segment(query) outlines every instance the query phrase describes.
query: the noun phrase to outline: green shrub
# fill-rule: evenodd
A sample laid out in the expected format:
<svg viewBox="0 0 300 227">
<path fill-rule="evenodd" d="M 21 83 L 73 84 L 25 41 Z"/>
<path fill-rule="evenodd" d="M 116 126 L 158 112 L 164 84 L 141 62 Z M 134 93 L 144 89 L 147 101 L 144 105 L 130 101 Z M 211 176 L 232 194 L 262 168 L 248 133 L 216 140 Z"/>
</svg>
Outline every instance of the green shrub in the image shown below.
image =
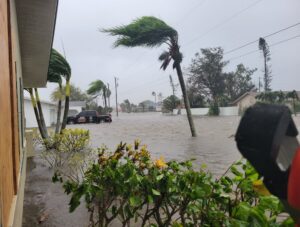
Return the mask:
<svg viewBox="0 0 300 227">
<path fill-rule="evenodd" d="M 61 134 L 56 134 L 51 136 L 47 139 L 40 140 L 40 145 L 41 143 L 43 149 L 41 155 L 42 158 L 48 163 L 50 168 L 66 168 L 70 169 L 76 162 L 79 167 L 86 158 L 86 154 L 89 150 L 88 146 L 90 138 L 89 131 L 81 129 L 64 129 Z"/>
<path fill-rule="evenodd" d="M 219 108 L 218 104 L 212 104 L 209 108 L 209 110 L 208 115 L 211 116 L 218 116 L 220 111 Z"/>
<path fill-rule="evenodd" d="M 53 180 L 62 182 L 66 193 L 72 195 L 69 204 L 70 212 L 74 211 L 79 205 L 83 197 L 90 215 L 90 226 L 107 226 L 115 220 L 119 220 L 122 226 L 128 226 L 137 221 L 143 226 L 234 226 L 281 226 L 277 216 L 283 212 L 283 207 L 277 198 L 269 194 L 258 175 L 251 165 L 244 161 L 239 161 L 233 164 L 220 178 L 216 179 L 203 167 L 196 171 L 192 166 L 192 161 L 173 161 L 165 162 L 163 158 L 153 160 L 146 146 L 140 146 L 140 141 L 136 141 L 132 146 L 121 142 L 114 152 L 109 152 L 106 147 L 98 148 L 98 155 L 93 164 L 85 171 L 81 180 L 77 181 L 65 176 L 60 172 L 55 173 Z M 291 222 L 289 218 L 286 223 Z"/>
</svg>

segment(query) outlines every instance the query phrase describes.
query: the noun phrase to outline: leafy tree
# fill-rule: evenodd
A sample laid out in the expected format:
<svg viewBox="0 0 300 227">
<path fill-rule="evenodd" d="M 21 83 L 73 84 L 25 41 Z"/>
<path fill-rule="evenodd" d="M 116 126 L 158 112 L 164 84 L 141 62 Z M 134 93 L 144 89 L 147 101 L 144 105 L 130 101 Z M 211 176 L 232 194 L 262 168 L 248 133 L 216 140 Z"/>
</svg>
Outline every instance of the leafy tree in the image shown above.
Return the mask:
<svg viewBox="0 0 300 227">
<path fill-rule="evenodd" d="M 291 99 L 292 100 L 293 110 L 293 111 L 296 116 L 296 102 L 299 101 L 299 97 L 297 92 L 294 90 L 292 91 L 287 93 L 286 96 L 287 99 Z"/>
<path fill-rule="evenodd" d="M 74 84 L 70 84 L 70 101 L 87 101 L 92 98 L 89 96 L 78 87 L 77 88 Z M 52 101 L 57 101 L 60 99 L 64 100 L 65 98 L 65 86 L 62 86 L 61 90 L 59 87 L 54 90 L 51 94 L 50 96 Z"/>
<path fill-rule="evenodd" d="M 181 88 L 183 94 L 185 106 L 187 111 L 187 115 L 189 123 L 192 136 L 195 137 L 196 133 L 190 109 L 189 99 L 188 101 L 187 94 L 183 74 L 181 69 L 182 55 L 178 42 L 178 34 L 176 30 L 168 25 L 163 21 L 154 17 L 145 16 L 138 19 L 134 21 L 129 25 L 121 26 L 109 29 L 105 29 L 102 31 L 108 33 L 113 36 L 118 36 L 118 37 L 114 45 L 116 47 L 120 46 L 133 47 L 142 46 L 151 48 L 160 46 L 163 44 L 168 44 L 168 50 L 163 52 L 158 59 L 163 62 L 162 63 L 161 67 L 164 71 L 168 66 L 172 59 L 173 61 L 173 69 L 176 69 Z"/>
<path fill-rule="evenodd" d="M 264 91 L 266 92 L 271 91 L 271 84 L 272 78 L 271 74 L 270 65 L 267 63 L 271 60 L 270 55 L 269 47 L 267 43 L 264 38 L 259 38 L 259 50 L 261 50 L 264 58 Z"/>
<path fill-rule="evenodd" d="M 223 50 L 220 46 L 216 48 L 201 49 L 201 55 L 198 53 L 195 54 L 195 58 L 193 59 L 191 64 L 188 69 L 189 73 L 189 82 L 194 90 L 198 90 L 202 96 L 208 97 L 208 101 L 213 105 L 219 105 L 219 99 L 224 95 L 225 91 L 225 75 L 223 72 L 224 67 L 229 63 L 223 60 Z"/>
<path fill-rule="evenodd" d="M 175 109 L 180 103 L 180 99 L 174 95 L 172 95 L 163 100 L 163 110 L 167 112 L 172 112 L 174 108 Z"/>
<path fill-rule="evenodd" d="M 225 84 L 226 88 L 225 88 L 227 97 L 228 96 L 228 101 L 233 101 L 245 93 L 255 88 L 255 86 L 252 82 L 252 77 L 253 73 L 258 69 L 252 69 L 246 68 L 243 64 L 239 64 L 238 66 L 237 64 L 236 71 L 234 72 L 230 72 L 225 74 Z"/>
<path fill-rule="evenodd" d="M 272 92 L 263 92 L 256 96 L 256 99 L 262 102 L 264 102 L 274 104 L 284 104 L 286 99 L 286 94 L 281 91 L 274 91 Z"/>
<path fill-rule="evenodd" d="M 70 91 L 71 68 L 69 64 L 65 58 L 57 51 L 54 49 L 52 49 L 50 57 L 48 72 L 53 73 L 59 75 L 64 78 L 65 78 L 66 83 L 65 90 L 65 105 L 61 130 L 61 134 L 63 129 L 65 129 L 67 122 L 67 118 L 69 109 Z"/>
</svg>

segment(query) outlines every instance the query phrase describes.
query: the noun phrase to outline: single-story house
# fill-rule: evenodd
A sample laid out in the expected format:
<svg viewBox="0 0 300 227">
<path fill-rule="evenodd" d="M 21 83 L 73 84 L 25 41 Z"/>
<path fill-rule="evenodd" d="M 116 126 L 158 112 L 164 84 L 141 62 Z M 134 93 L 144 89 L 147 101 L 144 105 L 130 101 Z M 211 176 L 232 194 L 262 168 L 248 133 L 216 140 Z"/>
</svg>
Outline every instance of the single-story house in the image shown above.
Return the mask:
<svg viewBox="0 0 300 227">
<path fill-rule="evenodd" d="M 257 102 L 256 97 L 259 93 L 258 92 L 250 91 L 245 93 L 239 97 L 230 104 L 233 106 L 237 106 L 238 108 L 238 113 L 240 114 L 244 112 L 247 108 L 253 105 Z"/>
<path fill-rule="evenodd" d="M 0 0 L 0 76 L 1 80 L 0 87 L 0 152 L 0 227 L 21 227 L 22 223 L 25 180 L 26 174 L 27 154 L 29 147 L 25 137 L 24 108 L 23 88 L 32 88 L 45 87 L 47 80 L 47 74 L 54 33 L 58 2 L 58 0 Z"/>
<path fill-rule="evenodd" d="M 85 109 L 83 108 L 86 108 L 86 102 L 84 101 L 70 101 L 69 103 L 69 107 L 68 116 L 72 116 L 76 115 Z"/>
<path fill-rule="evenodd" d="M 58 107 L 56 103 L 54 103 L 46 101 L 40 100 L 41 104 L 45 121 L 46 126 L 48 127 L 52 126 L 56 124 L 57 116 L 57 109 Z M 34 112 L 31 101 L 31 99 L 25 96 L 24 101 L 25 123 L 25 128 L 33 128 L 38 127 Z M 63 104 L 61 113 L 63 114 Z M 61 116 L 61 120 L 62 122 L 62 117 L 64 116 Z"/>
</svg>

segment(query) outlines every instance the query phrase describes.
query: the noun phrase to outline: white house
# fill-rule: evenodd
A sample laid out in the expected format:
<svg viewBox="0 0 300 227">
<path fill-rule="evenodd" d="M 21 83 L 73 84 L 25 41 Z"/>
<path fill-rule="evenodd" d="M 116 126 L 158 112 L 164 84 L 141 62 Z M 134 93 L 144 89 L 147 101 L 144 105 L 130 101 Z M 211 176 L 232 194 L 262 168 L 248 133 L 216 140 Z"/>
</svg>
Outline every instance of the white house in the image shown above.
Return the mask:
<svg viewBox="0 0 300 227">
<path fill-rule="evenodd" d="M 57 104 L 52 102 L 44 101 L 41 100 L 41 103 L 44 117 L 47 128 L 56 124 L 57 114 Z M 35 116 L 33 108 L 31 101 L 31 99 L 27 97 L 24 97 L 24 101 L 25 121 L 25 127 L 28 128 L 38 127 Z M 63 109 L 62 112 L 61 119 L 63 114 Z"/>
</svg>

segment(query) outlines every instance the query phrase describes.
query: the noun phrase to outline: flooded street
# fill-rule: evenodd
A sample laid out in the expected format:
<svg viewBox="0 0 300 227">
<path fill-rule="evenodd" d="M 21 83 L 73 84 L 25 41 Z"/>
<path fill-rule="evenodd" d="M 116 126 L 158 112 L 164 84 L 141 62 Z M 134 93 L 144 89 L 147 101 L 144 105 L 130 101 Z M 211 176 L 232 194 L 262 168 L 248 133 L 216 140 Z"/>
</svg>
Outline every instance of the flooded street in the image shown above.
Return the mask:
<svg viewBox="0 0 300 227">
<path fill-rule="evenodd" d="M 222 174 L 230 164 L 241 157 L 236 147 L 234 136 L 240 120 L 239 116 L 221 117 L 194 117 L 194 121 L 198 137 L 192 138 L 190 132 L 186 116 L 177 115 L 171 116 L 163 115 L 160 113 L 121 113 L 117 118 L 114 113 L 112 123 L 96 124 L 86 124 L 69 126 L 69 128 L 81 128 L 90 130 L 91 136 L 91 145 L 95 148 L 104 144 L 112 151 L 120 141 L 132 143 L 136 139 L 140 139 L 143 144 L 147 144 L 152 156 L 156 158 L 162 156 L 167 160 L 175 159 L 180 160 L 184 160 L 193 158 L 195 165 L 199 165 L 205 163 L 213 174 L 218 175 Z M 298 126 L 300 126 L 300 116 L 293 118 Z"/>
<path fill-rule="evenodd" d="M 113 123 L 97 124 L 86 124 L 69 126 L 70 128 L 78 127 L 90 130 L 91 136 L 91 144 L 94 148 L 104 144 L 113 150 L 120 141 L 132 143 L 136 139 L 140 139 L 143 144 L 147 144 L 150 152 L 156 158 L 162 156 L 167 160 L 175 159 L 180 160 L 184 160 L 194 158 L 195 165 L 205 163 L 212 172 L 218 175 L 222 173 L 233 161 L 237 160 L 240 156 L 235 144 L 234 135 L 239 122 L 240 117 L 194 117 L 195 125 L 198 136 L 197 138 L 192 138 L 190 132 L 186 116 L 174 115 L 176 116 L 167 116 L 160 113 L 121 113 L 118 118 L 113 114 Z"/>
</svg>

